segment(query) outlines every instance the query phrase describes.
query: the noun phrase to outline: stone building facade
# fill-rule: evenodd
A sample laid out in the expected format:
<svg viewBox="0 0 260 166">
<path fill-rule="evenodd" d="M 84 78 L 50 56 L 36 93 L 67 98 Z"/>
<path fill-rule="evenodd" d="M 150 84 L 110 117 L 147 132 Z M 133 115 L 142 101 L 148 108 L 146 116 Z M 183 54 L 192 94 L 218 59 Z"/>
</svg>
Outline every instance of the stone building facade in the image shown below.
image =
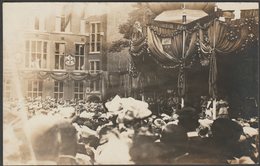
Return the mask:
<svg viewBox="0 0 260 166">
<path fill-rule="evenodd" d="M 19 60 L 11 60 L 11 55 L 17 53 L 5 47 L 4 58 L 4 78 L 3 80 L 4 98 L 17 98 L 17 86 L 19 86 L 20 95 L 24 97 L 52 97 L 58 99 L 62 98 L 66 100 L 75 99 L 87 99 L 91 96 L 95 96 L 101 99 L 105 96 L 106 87 L 104 77 L 107 72 L 107 52 L 106 48 L 107 32 L 107 14 L 91 16 L 93 15 L 86 15 L 84 9 L 80 12 L 75 12 L 76 8 L 70 7 L 73 5 L 64 5 L 61 11 L 51 13 L 43 17 L 35 15 L 29 18 L 27 29 L 22 29 L 23 37 L 19 44 L 20 49 L 18 54 Z M 14 66 L 6 65 L 13 64 Z"/>
</svg>

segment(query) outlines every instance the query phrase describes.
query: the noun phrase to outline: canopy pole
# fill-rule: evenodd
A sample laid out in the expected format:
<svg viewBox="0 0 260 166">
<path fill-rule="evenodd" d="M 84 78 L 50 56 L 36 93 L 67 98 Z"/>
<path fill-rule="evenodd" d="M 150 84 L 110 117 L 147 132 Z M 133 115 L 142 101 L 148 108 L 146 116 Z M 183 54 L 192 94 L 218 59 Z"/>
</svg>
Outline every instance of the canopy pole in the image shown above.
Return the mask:
<svg viewBox="0 0 260 166">
<path fill-rule="evenodd" d="M 217 115 L 216 114 L 216 107 L 217 103 L 216 99 L 217 98 L 213 99 L 213 120 L 215 120 Z"/>
<path fill-rule="evenodd" d="M 182 31 L 183 33 L 182 37 L 183 35 L 182 43 L 183 41 L 182 46 L 182 57 L 183 61 L 185 57 L 185 46 L 186 40 L 185 42 L 186 38 L 186 32 L 184 27 L 186 26 L 183 24 L 186 24 L 186 15 L 187 14 L 183 13 L 182 17 L 183 29 Z M 181 100 L 181 108 L 185 107 L 184 106 L 184 98 L 182 95 Z M 182 9 L 185 9 L 185 2 L 184 4 L 184 8 Z"/>
<path fill-rule="evenodd" d="M 145 101 L 144 91 L 141 95 L 141 100 L 144 101 Z"/>
<path fill-rule="evenodd" d="M 216 32 L 216 25 L 215 27 L 216 22 L 216 18 L 214 18 L 213 25 L 213 51 L 215 51 L 211 54 L 215 54 L 216 40 L 216 35 L 215 30 Z M 215 92 L 213 92 L 213 119 L 214 121 L 216 118 L 216 106 L 217 104 Z M 214 8 L 215 12 L 217 11 L 217 7 Z M 213 91 L 215 90 L 213 87 Z"/>
<path fill-rule="evenodd" d="M 184 106 L 184 98 L 182 96 L 181 101 L 181 108 L 185 107 Z"/>
</svg>

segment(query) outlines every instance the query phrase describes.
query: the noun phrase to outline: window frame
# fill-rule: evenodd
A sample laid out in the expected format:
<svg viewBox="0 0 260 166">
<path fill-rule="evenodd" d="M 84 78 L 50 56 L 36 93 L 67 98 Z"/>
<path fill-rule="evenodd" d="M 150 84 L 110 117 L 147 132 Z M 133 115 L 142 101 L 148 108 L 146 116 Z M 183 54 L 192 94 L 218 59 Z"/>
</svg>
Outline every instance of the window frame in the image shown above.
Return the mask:
<svg viewBox="0 0 260 166">
<path fill-rule="evenodd" d="M 90 40 L 89 43 L 89 53 L 101 53 L 102 47 L 102 23 L 100 22 L 90 22 L 89 24 L 90 28 L 89 39 Z M 93 33 L 92 30 L 92 25 L 96 26 L 95 27 L 95 31 Z M 100 47 L 98 52 L 97 46 L 99 42 L 100 46 Z M 94 50 L 92 50 L 92 44 L 94 44 Z M 100 41 L 97 40 L 99 34 L 100 38 Z M 94 35 L 94 41 L 92 42 L 93 37 L 91 36 Z M 99 28 L 99 32 L 98 29 L 98 23 L 100 27 Z"/>
<path fill-rule="evenodd" d="M 54 91 L 53 92 L 55 100 L 56 99 L 62 99 L 64 96 L 64 82 L 62 81 L 56 81 L 55 79 L 54 84 Z M 56 91 L 55 88 L 59 89 Z M 62 89 L 60 85 L 62 84 Z M 56 84 L 57 82 L 57 86 Z M 56 96 L 57 94 L 57 98 Z"/>
<path fill-rule="evenodd" d="M 40 18 L 37 16 L 35 16 L 34 19 L 34 30 L 39 31 L 40 29 Z M 36 28 L 37 26 L 38 28 L 39 29 Z"/>
<path fill-rule="evenodd" d="M 43 94 L 43 82 L 44 84 L 43 80 L 37 79 L 30 79 L 28 80 L 27 91 L 27 96 L 33 98 L 34 98 L 41 96 L 42 98 Z M 32 86 L 31 89 L 30 87 L 29 89 L 30 81 Z M 36 86 L 35 88 L 34 85 L 35 81 L 37 85 Z M 40 82 L 41 84 L 41 90 L 40 87 Z M 36 91 L 33 90 L 36 88 Z M 33 95 L 36 94 L 36 96 Z"/>
<path fill-rule="evenodd" d="M 48 63 L 49 45 L 49 41 L 47 40 L 31 39 L 27 39 L 29 40 L 25 40 L 25 68 L 34 69 L 47 69 L 48 67 Z M 36 58 L 39 53 L 41 55 L 41 59 L 40 57 L 41 62 L 40 67 L 38 64 L 38 67 L 33 65 L 33 63 L 37 63 L 32 61 L 33 57 L 33 55 L 34 53 Z M 38 42 L 41 42 L 41 47 L 40 51 L 38 51 Z M 35 42 L 35 47 L 33 50 L 33 42 Z M 44 49 L 44 47 L 46 43 L 46 53 Z M 29 43 L 28 47 L 28 51 L 27 48 L 27 42 Z M 43 60 L 45 57 L 45 66 Z M 34 50 L 36 51 L 33 51 Z"/>
<path fill-rule="evenodd" d="M 89 73 L 94 74 L 100 73 L 101 71 L 101 61 L 99 60 L 89 60 Z M 92 66 L 91 63 L 94 62 L 94 68 L 92 71 L 91 66 Z M 99 70 L 97 70 L 97 63 L 95 62 L 99 62 Z"/>
<path fill-rule="evenodd" d="M 84 82 L 82 81 L 74 81 L 74 99 L 76 99 L 83 100 L 84 98 Z M 80 91 L 81 87 L 82 84 L 82 91 Z M 82 99 L 81 97 L 82 95 Z"/>
<path fill-rule="evenodd" d="M 65 70 L 65 61 L 66 51 L 67 43 L 63 41 L 55 41 L 54 44 L 54 70 L 61 70 L 61 71 Z M 64 46 L 65 49 L 64 50 L 64 55 L 60 54 L 60 52 L 58 53 L 56 53 L 56 44 L 64 44 L 65 48 Z M 56 56 L 60 57 L 59 58 L 59 66 L 57 69 L 56 66 Z M 61 56 L 63 56 L 63 62 L 64 60 L 63 64 L 63 68 L 60 67 L 61 66 L 60 63 L 61 62 L 60 59 Z"/>
<path fill-rule="evenodd" d="M 81 19 L 80 22 L 80 34 L 81 34 L 85 35 L 87 31 L 86 32 L 86 27 L 87 21 L 85 19 Z"/>
<path fill-rule="evenodd" d="M 30 16 L 30 25 L 29 30 L 31 30 L 36 33 L 41 32 L 47 32 L 46 21 L 47 18 L 45 16 L 41 16 L 38 15 L 34 16 Z"/>
<path fill-rule="evenodd" d="M 75 69 L 76 71 L 80 71 L 85 70 L 85 50 L 86 48 L 85 43 L 75 42 L 74 44 L 75 48 L 75 57 L 74 55 L 75 59 Z M 77 52 L 76 48 L 77 49 L 76 45 L 82 45 L 84 47 L 83 50 L 83 54 L 77 54 Z M 79 58 L 79 65 L 81 61 L 80 59 L 82 59 L 83 63 L 83 65 L 79 67 L 78 65 L 79 69 L 77 69 L 77 63 L 76 65 L 77 61 L 77 58 Z M 78 51 L 79 52 L 80 52 L 80 48 Z"/>
<path fill-rule="evenodd" d="M 12 84 L 11 79 L 4 79 L 3 82 L 4 87 L 3 90 L 3 94 L 4 96 L 3 97 L 8 99 L 9 98 L 11 97 L 11 88 Z"/>
<path fill-rule="evenodd" d="M 91 81 L 90 82 L 90 92 L 93 93 L 100 93 L 101 92 L 100 81 L 98 78 L 97 80 Z"/>
<path fill-rule="evenodd" d="M 60 33 L 71 33 L 71 19 L 68 23 L 68 25 L 63 27 L 62 24 L 64 20 L 64 24 L 66 24 L 66 18 L 69 17 L 63 14 L 61 15 L 56 15 L 55 20 L 55 32 Z"/>
</svg>

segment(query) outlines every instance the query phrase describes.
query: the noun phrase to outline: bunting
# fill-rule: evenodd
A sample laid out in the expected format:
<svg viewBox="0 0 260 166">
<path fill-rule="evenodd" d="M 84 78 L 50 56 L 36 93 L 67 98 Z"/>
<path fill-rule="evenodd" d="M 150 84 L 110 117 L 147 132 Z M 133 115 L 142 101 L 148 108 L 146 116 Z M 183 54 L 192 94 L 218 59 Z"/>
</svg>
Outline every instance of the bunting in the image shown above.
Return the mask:
<svg viewBox="0 0 260 166">
<path fill-rule="evenodd" d="M 59 81 L 70 80 L 80 81 L 87 80 L 92 80 L 92 81 L 96 80 L 101 79 L 102 73 L 95 74 L 85 73 L 81 73 L 67 72 L 63 72 L 45 71 L 36 71 L 38 72 L 21 73 L 21 77 L 29 79 L 33 79 L 36 78 L 44 80 L 47 79 L 51 79 Z"/>
<path fill-rule="evenodd" d="M 248 42 L 250 35 L 248 34 L 252 34 L 252 27 L 254 27 L 251 21 L 253 19 L 247 19 L 242 22 L 238 22 L 237 24 L 229 24 L 218 20 L 214 20 L 210 25 L 207 30 L 204 30 L 200 29 L 199 31 L 199 35 L 200 43 L 199 41 L 200 49 L 200 50 L 204 56 L 205 59 L 205 57 L 209 59 L 209 93 L 211 97 L 216 98 L 217 96 L 217 60 L 217 55 L 219 54 L 223 55 L 227 54 L 243 49 Z M 257 23 L 255 23 L 256 27 Z"/>
<path fill-rule="evenodd" d="M 198 23 L 191 28 L 187 29 L 183 26 L 163 23 L 154 22 L 147 27 L 147 34 L 138 40 L 134 41 L 131 41 L 130 53 L 132 56 L 133 61 L 137 62 L 136 65 L 141 65 L 137 61 L 151 59 L 162 68 L 167 69 L 174 69 L 179 68 L 178 81 L 177 83 L 179 95 L 182 96 L 185 94 L 186 82 L 185 69 L 191 67 L 197 54 L 202 66 L 209 65 L 209 93 L 211 97 L 216 98 L 217 96 L 217 60 L 218 54 L 230 54 L 230 53 L 243 50 L 249 44 L 258 40 L 259 31 L 258 30 L 258 17 L 251 17 L 233 21 L 229 23 L 220 21 L 216 17 L 215 19 L 202 24 Z M 166 44 L 162 42 L 165 38 L 169 38 Z M 185 32 L 186 36 L 184 38 L 182 32 Z M 185 41 L 185 45 L 183 47 L 183 38 Z"/>
</svg>

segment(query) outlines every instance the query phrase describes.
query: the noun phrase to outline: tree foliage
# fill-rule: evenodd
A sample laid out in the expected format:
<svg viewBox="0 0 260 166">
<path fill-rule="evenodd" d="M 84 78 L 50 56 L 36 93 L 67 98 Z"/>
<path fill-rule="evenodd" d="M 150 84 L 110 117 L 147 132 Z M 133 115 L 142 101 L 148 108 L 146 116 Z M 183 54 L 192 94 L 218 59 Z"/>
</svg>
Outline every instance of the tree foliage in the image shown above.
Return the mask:
<svg viewBox="0 0 260 166">
<path fill-rule="evenodd" d="M 125 48 L 130 46 L 130 41 L 129 40 L 121 39 L 120 40 L 114 41 L 110 47 L 109 50 L 109 52 L 119 52 Z"/>
<path fill-rule="evenodd" d="M 134 23 L 137 21 L 141 23 L 141 25 L 144 25 L 146 18 L 145 18 L 147 11 L 147 7 L 142 3 L 137 3 L 132 6 L 135 8 L 135 9 L 129 13 L 129 17 L 127 21 L 119 26 L 119 33 L 123 34 L 123 39 L 121 39 L 112 43 L 109 50 L 111 52 L 120 52 L 123 48 L 128 47 L 129 47 L 130 40 L 132 35 L 133 27 Z"/>
</svg>

